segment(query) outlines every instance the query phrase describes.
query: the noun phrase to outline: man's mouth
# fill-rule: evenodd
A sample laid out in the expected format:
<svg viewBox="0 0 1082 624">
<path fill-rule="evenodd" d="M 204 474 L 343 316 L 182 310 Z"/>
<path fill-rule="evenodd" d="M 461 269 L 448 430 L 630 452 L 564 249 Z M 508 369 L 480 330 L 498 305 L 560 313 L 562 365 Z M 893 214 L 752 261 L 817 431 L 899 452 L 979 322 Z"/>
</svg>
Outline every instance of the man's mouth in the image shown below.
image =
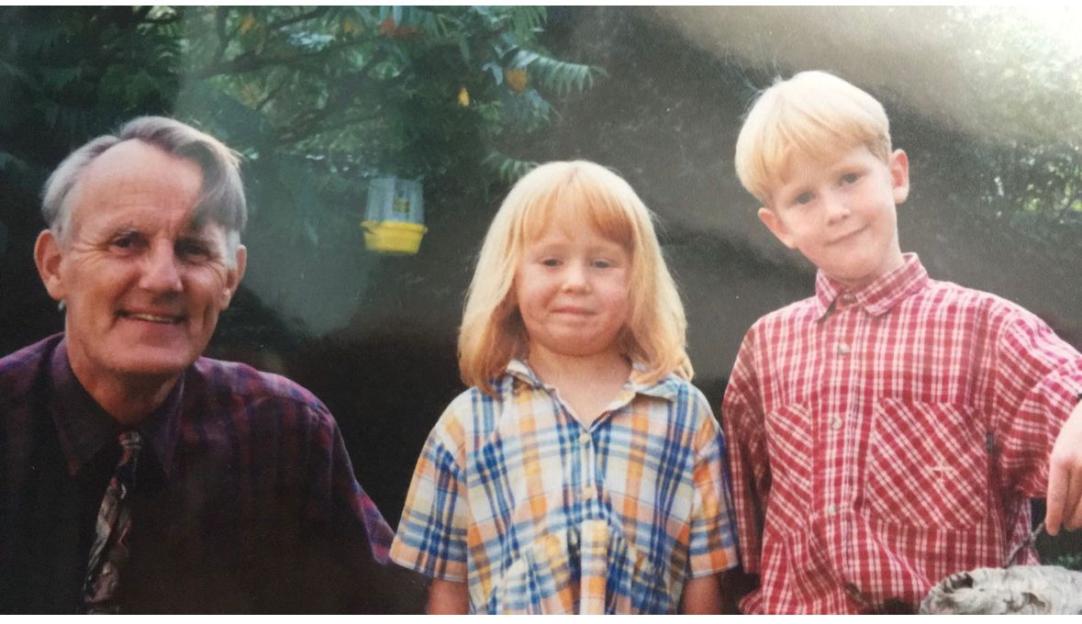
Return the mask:
<svg viewBox="0 0 1082 624">
<path fill-rule="evenodd" d="M 120 311 L 119 317 L 161 324 L 175 324 L 179 323 L 183 320 L 182 316 L 159 314 L 140 312 L 136 312 Z"/>
</svg>

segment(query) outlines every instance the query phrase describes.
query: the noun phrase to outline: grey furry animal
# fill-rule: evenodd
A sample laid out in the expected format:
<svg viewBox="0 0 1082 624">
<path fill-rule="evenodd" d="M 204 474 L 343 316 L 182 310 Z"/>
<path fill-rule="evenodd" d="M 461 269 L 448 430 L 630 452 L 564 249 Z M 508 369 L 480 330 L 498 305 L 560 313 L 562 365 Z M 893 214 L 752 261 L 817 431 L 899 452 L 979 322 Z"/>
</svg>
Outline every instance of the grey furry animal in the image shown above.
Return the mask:
<svg viewBox="0 0 1082 624">
<path fill-rule="evenodd" d="M 1058 566 L 1016 566 L 1005 568 L 981 568 L 951 575 L 932 588 L 920 605 L 920 613 L 931 614 L 1082 614 L 1082 572 L 1074 571 Z"/>
</svg>

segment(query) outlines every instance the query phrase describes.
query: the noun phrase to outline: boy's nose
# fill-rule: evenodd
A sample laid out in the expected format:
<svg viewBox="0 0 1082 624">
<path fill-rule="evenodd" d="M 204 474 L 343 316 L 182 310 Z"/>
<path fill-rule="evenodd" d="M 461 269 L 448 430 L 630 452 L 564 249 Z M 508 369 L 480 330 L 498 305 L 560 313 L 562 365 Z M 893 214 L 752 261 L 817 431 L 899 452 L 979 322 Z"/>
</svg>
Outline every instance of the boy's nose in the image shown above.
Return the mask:
<svg viewBox="0 0 1082 624">
<path fill-rule="evenodd" d="M 151 247 L 144 258 L 144 265 L 139 284 L 141 288 L 154 292 L 177 292 L 182 289 L 179 269 L 177 265 L 177 259 L 171 245 L 159 244 Z"/>
<path fill-rule="evenodd" d="M 829 195 L 824 199 L 825 207 L 825 212 L 828 222 L 832 223 L 845 218 L 851 213 L 846 199 L 835 195 Z"/>
</svg>

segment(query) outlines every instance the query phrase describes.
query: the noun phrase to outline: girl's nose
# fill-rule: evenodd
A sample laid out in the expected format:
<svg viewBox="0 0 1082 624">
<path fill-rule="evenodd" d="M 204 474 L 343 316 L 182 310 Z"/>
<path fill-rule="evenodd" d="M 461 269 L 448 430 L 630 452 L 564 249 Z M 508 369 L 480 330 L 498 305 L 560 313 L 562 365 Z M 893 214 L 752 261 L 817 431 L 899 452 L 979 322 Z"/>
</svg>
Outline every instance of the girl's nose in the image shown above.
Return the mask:
<svg viewBox="0 0 1082 624">
<path fill-rule="evenodd" d="M 582 263 L 576 262 L 570 262 L 567 266 L 563 276 L 563 289 L 569 291 L 584 290 L 588 288 L 589 284 L 586 268 Z"/>
</svg>

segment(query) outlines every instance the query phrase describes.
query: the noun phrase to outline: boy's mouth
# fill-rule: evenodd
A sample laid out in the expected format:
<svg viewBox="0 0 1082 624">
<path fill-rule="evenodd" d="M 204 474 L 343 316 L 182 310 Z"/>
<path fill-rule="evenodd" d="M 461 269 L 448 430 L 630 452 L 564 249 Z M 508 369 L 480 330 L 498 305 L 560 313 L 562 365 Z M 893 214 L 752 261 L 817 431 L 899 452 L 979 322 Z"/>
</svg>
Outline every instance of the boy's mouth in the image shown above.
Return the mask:
<svg viewBox="0 0 1082 624">
<path fill-rule="evenodd" d="M 826 244 L 831 245 L 835 245 L 846 241 L 858 235 L 866 229 L 862 227 L 832 239 Z"/>
</svg>

